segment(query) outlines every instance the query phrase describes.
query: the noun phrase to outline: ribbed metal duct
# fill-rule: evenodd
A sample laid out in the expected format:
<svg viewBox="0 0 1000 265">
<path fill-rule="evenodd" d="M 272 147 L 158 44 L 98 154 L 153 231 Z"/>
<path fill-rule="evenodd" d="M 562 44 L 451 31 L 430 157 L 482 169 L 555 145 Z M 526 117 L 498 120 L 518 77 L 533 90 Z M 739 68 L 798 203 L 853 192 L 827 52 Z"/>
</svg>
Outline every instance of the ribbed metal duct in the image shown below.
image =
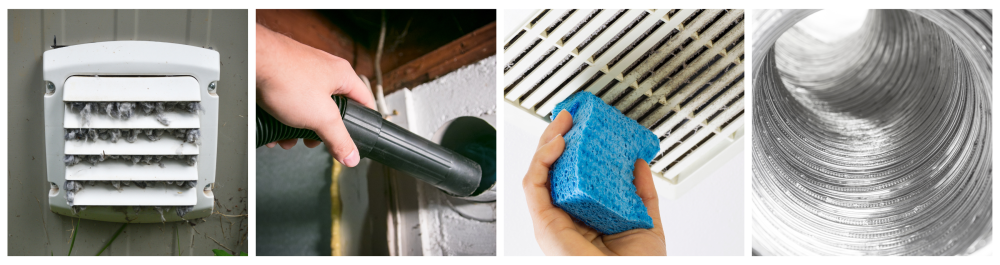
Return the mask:
<svg viewBox="0 0 1000 265">
<path fill-rule="evenodd" d="M 861 30 L 830 44 L 807 34 L 795 24 L 816 10 L 768 10 L 757 12 L 754 54 L 752 165 L 754 251 L 766 255 L 962 255 L 974 252 L 991 242 L 992 224 L 991 100 L 992 14 L 990 10 L 870 10 Z"/>
</svg>

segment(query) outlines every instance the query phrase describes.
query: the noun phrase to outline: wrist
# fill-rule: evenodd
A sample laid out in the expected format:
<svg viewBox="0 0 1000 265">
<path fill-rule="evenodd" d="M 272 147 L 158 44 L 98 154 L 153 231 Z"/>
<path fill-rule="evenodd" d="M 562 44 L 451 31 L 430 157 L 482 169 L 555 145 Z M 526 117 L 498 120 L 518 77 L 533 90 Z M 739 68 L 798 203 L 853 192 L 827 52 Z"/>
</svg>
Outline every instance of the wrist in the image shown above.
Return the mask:
<svg viewBox="0 0 1000 265">
<path fill-rule="evenodd" d="M 267 87 L 267 82 L 270 78 L 272 73 L 269 69 L 273 63 L 272 61 L 272 57 L 275 52 L 274 33 L 269 29 L 257 23 L 256 28 L 256 48 L 255 46 L 256 58 L 255 67 L 256 73 L 255 78 L 257 89 Z"/>
</svg>

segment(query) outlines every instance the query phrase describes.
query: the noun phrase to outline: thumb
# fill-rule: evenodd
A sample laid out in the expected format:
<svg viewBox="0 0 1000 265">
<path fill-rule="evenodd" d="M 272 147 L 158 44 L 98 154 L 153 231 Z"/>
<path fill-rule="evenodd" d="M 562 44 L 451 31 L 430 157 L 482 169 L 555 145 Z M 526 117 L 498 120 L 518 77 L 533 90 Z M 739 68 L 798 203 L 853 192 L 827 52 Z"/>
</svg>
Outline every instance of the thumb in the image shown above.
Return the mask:
<svg viewBox="0 0 1000 265">
<path fill-rule="evenodd" d="M 349 63 L 341 63 L 339 64 L 334 64 L 335 69 L 333 73 L 338 76 L 333 77 L 333 78 L 342 82 L 330 93 L 334 95 L 342 95 L 359 103 L 371 109 L 377 109 L 374 96 L 371 89 L 370 90 L 351 67 Z"/>
<path fill-rule="evenodd" d="M 327 109 L 335 111 L 327 111 L 320 114 L 326 116 L 319 119 L 325 121 L 320 124 L 314 124 L 315 128 L 309 128 L 317 133 L 317 134 L 327 146 L 331 154 L 338 162 L 349 167 L 355 167 L 360 161 L 360 154 L 345 126 L 338 107 L 334 101 L 328 98 L 328 100 L 324 100 L 319 109 Z"/>
<path fill-rule="evenodd" d="M 662 238 L 664 235 L 661 219 L 657 192 L 655 188 L 650 169 L 647 163 L 642 159 L 637 159 L 634 165 L 634 172 L 633 170 L 634 180 L 633 182 L 636 187 L 636 193 L 641 199 L 644 205 L 647 209 L 647 212 L 653 221 L 654 226 L 651 230 Z"/>
</svg>

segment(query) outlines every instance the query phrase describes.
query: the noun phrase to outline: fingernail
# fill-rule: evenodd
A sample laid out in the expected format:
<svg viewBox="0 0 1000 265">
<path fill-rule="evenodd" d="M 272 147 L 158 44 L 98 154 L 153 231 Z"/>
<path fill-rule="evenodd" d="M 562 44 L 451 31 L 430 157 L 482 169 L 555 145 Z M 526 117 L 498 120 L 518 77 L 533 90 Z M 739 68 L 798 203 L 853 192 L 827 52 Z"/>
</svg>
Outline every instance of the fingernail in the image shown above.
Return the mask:
<svg viewBox="0 0 1000 265">
<path fill-rule="evenodd" d="M 557 134 L 557 135 L 553 137 L 547 142 L 545 143 L 548 143 L 552 141 L 561 136 L 561 134 Z"/>
<path fill-rule="evenodd" d="M 356 149 L 355 148 L 342 162 L 343 164 L 349 167 L 353 167 L 357 165 L 359 163 L 360 159 L 360 158 Z"/>
<path fill-rule="evenodd" d="M 566 110 L 564 109 L 562 110 L 558 113 L 554 114 L 552 118 L 552 121 L 554 121 L 560 117 L 565 111 L 566 113 Z"/>
</svg>

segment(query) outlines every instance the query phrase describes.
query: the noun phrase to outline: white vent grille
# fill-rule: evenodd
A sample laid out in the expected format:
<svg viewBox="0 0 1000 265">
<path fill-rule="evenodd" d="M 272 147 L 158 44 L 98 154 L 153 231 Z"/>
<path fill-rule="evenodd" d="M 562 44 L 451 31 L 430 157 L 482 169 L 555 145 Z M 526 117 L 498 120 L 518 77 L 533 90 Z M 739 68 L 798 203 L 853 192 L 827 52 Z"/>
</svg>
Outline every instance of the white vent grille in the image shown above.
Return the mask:
<svg viewBox="0 0 1000 265">
<path fill-rule="evenodd" d="M 219 77 L 219 54 L 214 51 L 185 45 L 132 41 L 120 41 L 76 45 L 45 51 L 44 75 L 47 85 L 44 97 L 45 109 L 47 174 L 52 187 L 49 196 L 50 208 L 57 213 L 88 219 L 118 222 L 161 222 L 204 217 L 211 214 L 214 200 L 210 187 L 214 180 L 217 139 L 218 103 L 215 84 Z M 97 106 L 110 104 L 133 104 L 131 116 L 125 120 L 117 108 Z M 147 103 L 171 106 L 149 112 L 140 106 Z M 131 138 L 124 135 L 109 137 L 111 131 L 121 131 L 140 132 Z M 72 137 L 78 131 L 92 132 L 101 136 L 97 139 L 89 134 L 82 139 Z M 70 162 L 75 157 L 100 158 L 98 164 L 88 161 Z M 128 159 L 141 157 L 134 162 Z"/>
<path fill-rule="evenodd" d="M 504 44 L 504 93 L 505 99 L 540 117 L 548 119 L 554 106 L 575 92 L 587 90 L 657 134 L 660 140 L 660 152 L 650 164 L 652 171 L 675 184 L 686 178 L 685 174 L 703 166 L 715 156 L 742 138 L 743 118 L 743 48 L 744 17 L 743 10 L 734 9 L 726 10 L 574 10 L 545 9 L 540 11 Z"/>
</svg>

